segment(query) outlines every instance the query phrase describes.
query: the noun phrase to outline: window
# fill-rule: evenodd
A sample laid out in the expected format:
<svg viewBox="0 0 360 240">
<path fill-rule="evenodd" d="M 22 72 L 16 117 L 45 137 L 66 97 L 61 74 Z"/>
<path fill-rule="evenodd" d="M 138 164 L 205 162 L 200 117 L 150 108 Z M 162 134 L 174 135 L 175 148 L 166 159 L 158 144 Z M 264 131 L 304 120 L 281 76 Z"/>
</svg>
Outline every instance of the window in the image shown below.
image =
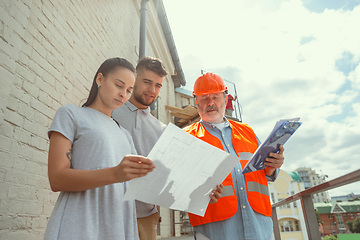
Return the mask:
<svg viewBox="0 0 360 240">
<path fill-rule="evenodd" d="M 289 232 L 294 231 L 292 221 L 282 221 L 280 222 L 281 232 Z"/>
<path fill-rule="evenodd" d="M 316 195 L 317 196 L 319 196 L 317 192 Z"/>
<path fill-rule="evenodd" d="M 344 216 L 342 217 L 347 218 L 347 214 L 346 213 L 342 215 Z"/>
<path fill-rule="evenodd" d="M 313 175 L 312 180 L 315 180 L 315 177 Z"/>
<path fill-rule="evenodd" d="M 337 213 L 336 216 L 337 223 L 339 228 L 345 228 L 344 222 L 343 221 L 342 214 L 341 213 Z"/>
<path fill-rule="evenodd" d="M 330 214 L 328 215 L 329 219 L 332 219 L 332 214 Z"/>
<path fill-rule="evenodd" d="M 324 196 L 324 194 L 325 193 L 321 192 L 321 196 Z"/>
<path fill-rule="evenodd" d="M 295 231 L 300 231 L 299 222 L 295 220 L 294 222 L 295 224 Z"/>
<path fill-rule="evenodd" d="M 297 208 L 297 202 L 295 200 L 293 203 L 294 208 Z"/>
<path fill-rule="evenodd" d="M 354 218 L 354 213 L 351 213 L 350 216 L 352 218 Z"/>
<path fill-rule="evenodd" d="M 280 209 L 283 209 L 290 208 L 290 204 L 288 204 L 290 203 L 279 206 Z M 278 201 L 284 200 L 282 199 L 278 199 Z"/>
</svg>

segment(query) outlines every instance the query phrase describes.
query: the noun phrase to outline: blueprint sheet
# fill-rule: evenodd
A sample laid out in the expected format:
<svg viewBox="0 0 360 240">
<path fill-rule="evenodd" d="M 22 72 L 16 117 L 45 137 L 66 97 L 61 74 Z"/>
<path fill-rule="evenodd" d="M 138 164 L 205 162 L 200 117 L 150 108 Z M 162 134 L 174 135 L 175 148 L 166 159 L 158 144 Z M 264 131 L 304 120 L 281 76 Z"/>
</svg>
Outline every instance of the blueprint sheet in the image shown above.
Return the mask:
<svg viewBox="0 0 360 240">
<path fill-rule="evenodd" d="M 170 123 L 165 130 L 147 157 L 152 160 L 156 167 L 153 172 L 149 173 L 144 177 L 131 180 L 129 187 L 125 193 L 124 200 L 136 199 L 141 201 L 177 210 L 184 211 L 203 216 L 209 203 L 211 190 L 216 188 L 216 185 L 221 184 L 222 182 L 240 160 L 238 157 L 229 154 L 200 140 Z"/>
</svg>

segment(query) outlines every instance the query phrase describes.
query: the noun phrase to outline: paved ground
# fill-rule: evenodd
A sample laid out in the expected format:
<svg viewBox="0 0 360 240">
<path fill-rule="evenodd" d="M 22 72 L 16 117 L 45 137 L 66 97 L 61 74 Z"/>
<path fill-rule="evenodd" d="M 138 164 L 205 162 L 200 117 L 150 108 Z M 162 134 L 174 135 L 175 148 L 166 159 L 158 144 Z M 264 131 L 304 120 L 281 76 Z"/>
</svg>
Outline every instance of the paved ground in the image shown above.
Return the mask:
<svg viewBox="0 0 360 240">
<path fill-rule="evenodd" d="M 188 236 L 173 237 L 165 238 L 161 238 L 161 240 L 194 240 L 194 237 L 191 235 L 186 235 Z"/>
</svg>

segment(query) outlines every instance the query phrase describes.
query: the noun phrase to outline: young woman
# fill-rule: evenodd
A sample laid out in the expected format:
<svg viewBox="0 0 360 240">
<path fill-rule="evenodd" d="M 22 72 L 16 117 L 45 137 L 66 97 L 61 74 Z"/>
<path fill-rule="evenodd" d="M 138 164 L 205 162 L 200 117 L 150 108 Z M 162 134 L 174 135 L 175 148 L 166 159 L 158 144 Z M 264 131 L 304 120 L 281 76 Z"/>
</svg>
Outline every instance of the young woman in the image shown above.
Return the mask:
<svg viewBox="0 0 360 240">
<path fill-rule="evenodd" d="M 122 201 L 123 196 L 131 179 L 144 176 L 155 167 L 151 160 L 141 156 L 129 155 L 136 153 L 130 134 L 116 123 L 111 117 L 112 111 L 127 101 L 132 91 L 135 80 L 134 69 L 133 65 L 123 58 L 113 58 L 105 61 L 100 67 L 96 74 L 86 103 L 81 107 L 73 105 L 66 105 L 59 108 L 55 116 L 48 133 L 50 141 L 48 164 L 48 174 L 52 191 L 61 191 L 47 226 L 44 239 L 138 239 L 134 201 Z"/>
</svg>

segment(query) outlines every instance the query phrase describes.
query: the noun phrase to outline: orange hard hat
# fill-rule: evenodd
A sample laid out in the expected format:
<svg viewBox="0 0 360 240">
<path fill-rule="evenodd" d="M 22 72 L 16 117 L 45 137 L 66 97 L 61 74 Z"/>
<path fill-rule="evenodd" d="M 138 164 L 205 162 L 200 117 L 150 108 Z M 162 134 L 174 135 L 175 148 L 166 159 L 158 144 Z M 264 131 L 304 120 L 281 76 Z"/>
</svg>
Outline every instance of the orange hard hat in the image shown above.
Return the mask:
<svg viewBox="0 0 360 240">
<path fill-rule="evenodd" d="M 197 78 L 196 82 L 195 80 L 193 95 L 195 98 L 195 95 L 202 95 L 215 93 L 227 91 L 227 87 L 226 87 L 223 79 L 218 75 L 213 73 L 208 72 Z"/>
</svg>

